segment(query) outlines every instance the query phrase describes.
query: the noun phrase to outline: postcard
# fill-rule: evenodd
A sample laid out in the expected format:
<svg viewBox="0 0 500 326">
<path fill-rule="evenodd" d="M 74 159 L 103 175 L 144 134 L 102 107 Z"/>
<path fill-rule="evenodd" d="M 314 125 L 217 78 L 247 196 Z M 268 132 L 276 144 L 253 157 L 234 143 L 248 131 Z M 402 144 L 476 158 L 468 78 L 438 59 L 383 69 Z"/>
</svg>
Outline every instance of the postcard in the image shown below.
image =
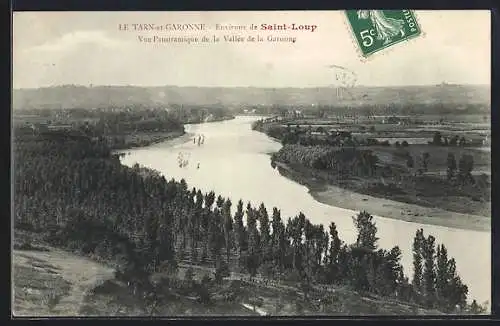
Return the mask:
<svg viewBox="0 0 500 326">
<path fill-rule="evenodd" d="M 89 316 L 194 317 L 424 315 L 456 315 L 489 314 L 491 309 L 491 57 L 490 12 L 485 10 L 360 10 L 322 11 L 86 12 L 13 12 L 12 180 L 13 184 L 12 315 L 16 317 Z"/>
</svg>

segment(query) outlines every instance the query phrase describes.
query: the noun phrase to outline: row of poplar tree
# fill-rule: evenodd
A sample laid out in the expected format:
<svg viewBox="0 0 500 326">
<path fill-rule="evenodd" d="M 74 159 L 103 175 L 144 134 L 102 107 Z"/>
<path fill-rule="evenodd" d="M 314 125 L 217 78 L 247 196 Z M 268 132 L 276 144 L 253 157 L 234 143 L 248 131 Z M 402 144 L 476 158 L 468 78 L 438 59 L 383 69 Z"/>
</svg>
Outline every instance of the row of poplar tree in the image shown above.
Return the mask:
<svg viewBox="0 0 500 326">
<path fill-rule="evenodd" d="M 455 261 L 447 257 L 446 248 L 442 245 L 436 246 L 433 236 L 425 238 L 421 229 L 417 232 L 414 245 L 414 265 L 415 275 L 412 282 L 405 276 L 400 261 L 402 252 L 397 246 L 388 251 L 377 247 L 377 228 L 370 213 L 362 212 L 352 218 L 358 233 L 356 243 L 348 244 L 340 239 L 335 223 L 331 223 L 328 228 L 311 223 L 302 212 L 284 220 L 278 207 L 269 212 L 263 203 L 257 206 L 239 200 L 234 207 L 230 199 L 194 188 L 189 189 L 185 181 L 169 180 L 155 172 L 137 166 L 130 168 L 122 165 L 105 143 L 83 138 L 71 139 L 60 136 L 50 138 L 42 135 L 32 138 L 17 137 L 14 144 L 15 226 L 43 233 L 55 244 L 80 251 L 98 258 L 120 262 L 132 278 L 159 270 L 164 262 L 187 261 L 192 264 L 211 264 L 218 269 L 226 265 L 230 270 L 275 279 L 302 282 L 305 289 L 316 284 L 346 284 L 358 291 L 393 297 L 446 311 L 466 307 L 467 288 L 456 273 Z"/>
</svg>

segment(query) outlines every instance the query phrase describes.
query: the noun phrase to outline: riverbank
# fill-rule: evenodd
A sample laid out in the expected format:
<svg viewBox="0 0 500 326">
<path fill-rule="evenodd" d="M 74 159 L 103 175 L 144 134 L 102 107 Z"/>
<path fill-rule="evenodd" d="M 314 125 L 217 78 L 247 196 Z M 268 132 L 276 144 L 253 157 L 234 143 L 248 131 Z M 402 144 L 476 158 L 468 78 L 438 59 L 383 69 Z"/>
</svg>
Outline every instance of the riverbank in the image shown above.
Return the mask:
<svg viewBox="0 0 500 326">
<path fill-rule="evenodd" d="M 114 150 L 119 151 L 136 148 L 149 146 L 168 140 L 174 139 L 182 136 L 187 133 L 183 130 L 175 130 L 177 131 L 163 132 L 142 132 L 130 134 L 125 135 L 115 136 L 115 138 L 122 137 L 119 142 L 115 141 L 110 145 Z M 113 139 L 113 136 L 109 137 Z"/>
<path fill-rule="evenodd" d="M 368 195 L 362 194 L 333 185 L 310 174 L 305 167 L 299 170 L 297 167 L 292 167 L 280 162 L 275 162 L 280 174 L 285 177 L 307 187 L 310 193 L 315 200 L 327 205 L 358 211 L 366 210 L 375 215 L 411 222 L 477 231 L 491 231 L 491 220 L 489 217 L 453 212 L 437 208 L 425 207 L 418 205 L 400 202 L 384 198 L 380 198 Z"/>
<path fill-rule="evenodd" d="M 217 122 L 221 122 L 229 120 L 232 120 L 236 118 L 235 116 L 225 116 L 223 117 L 211 118 L 204 120 L 206 121 L 188 122 L 184 124 L 199 124 Z"/>
<path fill-rule="evenodd" d="M 122 152 L 129 149 L 151 146 L 166 141 L 176 141 L 171 143 L 175 145 L 186 141 L 194 135 L 185 132 L 185 130 L 177 130 L 179 131 L 163 132 L 147 132 L 124 135 L 124 139 L 123 143 L 111 145 L 113 149 L 118 152 Z M 208 121 L 202 122 L 188 123 L 191 124 L 199 124 L 217 122 L 225 121 L 234 119 L 236 117 L 232 116 L 230 117 L 224 117 Z"/>
</svg>

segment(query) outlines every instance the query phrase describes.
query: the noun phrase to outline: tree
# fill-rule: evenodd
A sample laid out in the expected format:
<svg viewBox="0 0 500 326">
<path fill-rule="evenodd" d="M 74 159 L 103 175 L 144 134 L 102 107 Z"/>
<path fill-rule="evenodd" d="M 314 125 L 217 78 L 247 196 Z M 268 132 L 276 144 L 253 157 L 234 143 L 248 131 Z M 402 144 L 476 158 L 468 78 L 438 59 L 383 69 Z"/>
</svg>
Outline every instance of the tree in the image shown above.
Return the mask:
<svg viewBox="0 0 500 326">
<path fill-rule="evenodd" d="M 474 299 L 469 308 L 469 311 L 473 314 L 480 314 L 484 313 L 486 309 L 480 305 L 478 304 L 476 300 L 475 301 Z"/>
<path fill-rule="evenodd" d="M 414 291 L 417 295 L 421 295 L 423 291 L 422 284 L 423 286 L 423 268 L 422 261 L 423 263 L 422 253 L 422 249 L 425 239 L 423 235 L 423 229 L 419 229 L 416 233 L 413 243 L 413 268 L 414 274 L 412 284 L 413 282 L 413 287 Z"/>
<path fill-rule="evenodd" d="M 458 135 L 456 135 L 450 139 L 449 144 L 451 146 L 457 146 L 459 138 Z"/>
<path fill-rule="evenodd" d="M 366 278 L 368 282 L 370 291 L 377 293 L 383 296 L 387 296 L 395 294 L 398 289 L 403 285 L 404 280 L 402 268 L 400 263 L 401 255 L 401 250 L 397 246 L 388 251 L 380 249 L 377 252 L 373 252 L 370 256 L 365 256 L 365 264 Z"/>
<path fill-rule="evenodd" d="M 435 285 L 436 281 L 435 260 L 435 239 L 431 234 L 423 241 L 422 254 L 424 263 L 423 274 L 423 287 L 426 306 L 430 307 L 434 304 L 435 300 Z"/>
<path fill-rule="evenodd" d="M 216 266 L 220 258 L 221 254 L 221 250 L 223 246 L 224 238 L 222 228 L 222 218 L 221 213 L 217 207 L 213 212 L 212 217 L 209 221 L 208 238 L 209 248 L 211 256 L 210 257 L 213 262 Z"/>
<path fill-rule="evenodd" d="M 357 216 L 353 217 L 353 221 L 358 232 L 356 243 L 356 246 L 370 250 L 375 250 L 377 247 L 377 243 L 378 239 L 376 236 L 377 229 L 373 221 L 373 217 L 365 211 L 361 211 Z"/>
<path fill-rule="evenodd" d="M 412 169 L 414 166 L 414 161 L 412 156 L 408 153 L 407 157 L 406 158 L 406 164 L 408 168 L 408 169 Z"/>
<path fill-rule="evenodd" d="M 438 146 L 442 145 L 442 136 L 440 132 L 438 131 L 437 130 L 434 134 L 432 143 L 434 144 L 432 145 L 438 145 Z"/>
<path fill-rule="evenodd" d="M 405 139 L 403 142 L 402 140 L 401 146 L 404 147 L 408 147 L 409 145 L 407 141 Z"/>
<path fill-rule="evenodd" d="M 248 203 L 246 211 L 247 217 L 248 241 L 247 267 L 247 268 L 251 275 L 255 275 L 259 264 L 258 258 L 259 244 L 259 236 L 256 223 L 257 215 L 253 208 L 252 208 L 250 203 Z"/>
<path fill-rule="evenodd" d="M 229 264 L 230 257 L 230 253 L 233 246 L 232 236 L 233 234 L 233 220 L 231 214 L 231 206 L 232 204 L 229 198 L 224 203 L 223 205 L 222 212 L 224 223 L 224 234 L 226 254 L 226 259 Z"/>
<path fill-rule="evenodd" d="M 285 231 L 286 233 L 287 243 L 289 241 L 292 252 L 291 254 L 292 258 L 291 266 L 294 270 L 296 267 L 296 265 L 298 242 L 300 242 L 301 237 L 301 233 L 298 229 L 297 217 L 292 218 L 288 218 Z"/>
<path fill-rule="evenodd" d="M 327 278 L 330 282 L 334 282 L 338 281 L 339 273 L 339 257 L 342 245 L 342 241 L 340 240 L 336 226 L 332 221 L 329 227 L 330 240 L 331 240 L 329 248 L 327 264 L 327 271 L 328 275 Z"/>
<path fill-rule="evenodd" d="M 172 259 L 173 260 L 166 261 L 162 263 L 162 270 L 164 273 L 165 271 L 167 275 L 171 277 L 175 277 L 177 275 L 178 271 L 179 270 L 177 261 Z"/>
<path fill-rule="evenodd" d="M 218 197 L 217 195 L 216 206 L 219 210 L 222 210 L 222 208 L 224 204 L 225 200 L 224 199 L 220 194 Z"/>
<path fill-rule="evenodd" d="M 211 222 L 212 211 L 211 210 L 213 204 L 215 200 L 215 193 L 212 191 L 204 195 L 204 209 L 202 221 L 202 230 L 203 228 L 202 239 L 203 243 L 202 248 L 202 262 L 207 258 L 210 244 L 209 236 L 211 231 L 213 231 L 213 222 Z"/>
<path fill-rule="evenodd" d="M 314 282 L 314 279 L 316 267 L 314 256 L 313 245 L 314 227 L 307 219 L 304 226 L 305 242 L 303 248 L 303 257 L 304 261 L 302 274 L 303 274 L 301 285 L 306 300 L 307 300 L 309 291 L 312 283 Z"/>
<path fill-rule="evenodd" d="M 450 312 L 454 311 L 457 305 L 462 309 L 466 308 L 466 302 L 468 290 L 467 286 L 463 284 L 456 272 L 456 264 L 454 258 L 448 259 L 446 250 L 443 245 L 439 251 L 439 256 L 436 257 L 437 272 L 436 273 L 436 294 L 439 295 L 437 302 L 440 309 Z"/>
<path fill-rule="evenodd" d="M 205 274 L 199 284 L 198 282 L 195 287 L 195 291 L 197 292 L 198 296 L 198 301 L 201 303 L 206 304 L 210 303 L 211 299 L 210 293 L 209 290 L 209 286 L 211 281 L 209 276 Z"/>
<path fill-rule="evenodd" d="M 243 201 L 240 199 L 238 202 L 236 211 L 234 217 L 234 233 L 235 243 L 237 250 L 238 255 L 238 259 L 241 259 L 243 247 L 245 228 L 244 230 L 243 219 L 244 214 L 243 207 Z"/>
<path fill-rule="evenodd" d="M 272 259 L 272 249 L 270 231 L 269 218 L 267 210 L 264 204 L 261 203 L 258 210 L 259 221 L 260 231 L 260 249 L 259 251 L 262 258 L 263 262 L 270 262 Z"/>
<path fill-rule="evenodd" d="M 275 269 L 275 274 L 281 275 L 284 263 L 284 259 L 286 248 L 285 227 L 281 219 L 281 215 L 280 211 L 275 207 L 273 208 L 272 221 L 271 223 L 272 227 L 272 239 L 271 237 L 272 245 L 272 253 L 273 261 Z"/>
<path fill-rule="evenodd" d="M 302 272 L 302 246 L 303 248 L 302 242 L 303 232 L 306 221 L 305 215 L 300 211 L 299 214 L 291 221 L 290 225 L 287 225 L 287 229 L 289 226 L 288 234 L 290 235 L 292 242 L 293 253 L 292 254 L 292 267 L 298 272 Z"/>
<path fill-rule="evenodd" d="M 189 267 L 186 271 L 184 277 L 185 281 L 189 283 L 187 284 L 192 284 L 192 283 L 194 279 L 194 271 L 192 267 Z"/>
<path fill-rule="evenodd" d="M 466 306 L 466 302 L 468 291 L 468 287 L 462 283 L 461 278 L 457 275 L 456 270 L 456 264 L 453 258 L 448 261 L 448 286 L 447 293 L 449 305 L 449 310 L 453 309 L 458 305 L 463 310 Z"/>
<path fill-rule="evenodd" d="M 387 282 L 389 290 L 388 294 L 393 294 L 397 290 L 402 287 L 405 282 L 404 272 L 403 271 L 403 267 L 400 262 L 401 262 L 402 253 L 399 247 L 395 246 L 385 255 L 384 260 L 386 261 L 385 265 L 386 275 Z"/>
<path fill-rule="evenodd" d="M 203 195 L 201 191 L 197 189 L 197 191 L 193 198 L 193 206 L 192 211 L 190 214 L 189 225 L 188 230 L 190 238 L 191 260 L 193 262 L 198 262 L 198 255 L 197 250 L 201 223 L 201 219 L 203 211 Z"/>
<path fill-rule="evenodd" d="M 463 154 L 460 159 L 459 161 L 458 168 L 458 174 L 459 178 L 462 183 L 474 181 L 473 180 L 471 172 L 473 171 L 474 159 L 472 155 L 468 154 Z"/>
<path fill-rule="evenodd" d="M 448 284 L 448 260 L 447 251 L 444 245 L 438 245 L 436 253 L 436 298 L 438 302 L 446 301 L 448 296 L 446 292 Z"/>
<path fill-rule="evenodd" d="M 144 225 L 144 236 L 141 248 L 142 250 L 141 254 L 148 263 L 145 269 L 153 271 L 157 268 L 160 262 L 159 258 L 159 254 L 157 251 L 158 246 L 157 239 L 157 232 L 158 224 L 156 218 L 150 213 L 145 216 Z"/>
<path fill-rule="evenodd" d="M 304 308 L 303 304 L 300 300 L 296 300 L 295 303 L 295 311 L 298 316 L 302 315 L 304 312 Z"/>
<path fill-rule="evenodd" d="M 428 170 L 428 165 L 430 157 L 430 154 L 428 152 L 424 152 L 422 155 L 422 167 L 424 172 L 427 172 Z"/>
<path fill-rule="evenodd" d="M 160 216 L 160 220 L 157 233 L 158 253 L 158 260 L 161 261 L 169 260 L 173 260 L 175 256 L 175 250 L 173 240 L 172 230 L 171 226 L 172 222 L 172 216 L 169 211 L 165 210 Z"/>
<path fill-rule="evenodd" d="M 448 180 L 452 180 L 455 176 L 456 171 L 457 169 L 457 165 L 455 157 L 453 154 L 454 153 L 449 152 L 448 154 L 447 161 L 447 178 Z"/>
<path fill-rule="evenodd" d="M 221 284 L 224 277 L 226 277 L 230 276 L 229 266 L 228 266 L 226 262 L 222 261 L 221 260 L 217 267 L 215 273 L 215 277 L 214 275 L 215 281 L 219 284 Z"/>
<path fill-rule="evenodd" d="M 319 234 L 318 229 L 315 225 L 311 224 L 309 220 L 305 221 L 304 229 L 305 243 L 303 249 L 303 253 L 305 264 L 303 265 L 304 269 L 304 281 L 308 284 L 313 283 L 315 278 L 319 262 L 317 258 L 317 254 L 315 251 L 315 247 L 317 247 L 317 239 Z"/>
<path fill-rule="evenodd" d="M 324 284 L 324 269 L 320 267 L 322 267 L 322 259 L 328 255 L 328 246 L 329 240 L 328 233 L 324 229 L 323 224 L 319 224 L 314 226 L 313 245 L 314 261 L 315 267 L 314 276 L 316 280 L 321 280 Z"/>
<path fill-rule="evenodd" d="M 208 192 L 210 193 L 205 194 L 204 202 L 205 206 L 205 209 L 209 210 L 211 209 L 213 204 L 215 200 L 215 193 L 212 191 Z"/>
</svg>

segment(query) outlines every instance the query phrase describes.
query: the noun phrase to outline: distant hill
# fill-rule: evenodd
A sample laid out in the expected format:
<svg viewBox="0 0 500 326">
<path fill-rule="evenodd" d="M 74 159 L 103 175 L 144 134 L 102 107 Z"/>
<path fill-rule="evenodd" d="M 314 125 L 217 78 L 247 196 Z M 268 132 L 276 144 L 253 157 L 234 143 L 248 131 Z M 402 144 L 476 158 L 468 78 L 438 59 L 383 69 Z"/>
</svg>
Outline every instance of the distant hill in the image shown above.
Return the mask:
<svg viewBox="0 0 500 326">
<path fill-rule="evenodd" d="M 163 105 L 167 106 L 173 104 L 196 105 L 207 105 L 218 104 L 226 106 L 287 104 L 296 105 L 325 104 L 351 105 L 368 104 L 424 104 L 441 103 L 462 105 L 471 104 L 490 104 L 490 86 L 456 85 L 443 84 L 430 86 L 380 87 L 356 87 L 343 92 L 342 98 L 337 96 L 336 89 L 331 87 L 315 88 L 265 88 L 243 87 L 228 88 L 218 87 L 179 87 L 175 86 L 155 87 L 113 86 L 102 86 L 90 87 L 73 85 L 34 89 L 17 89 L 13 91 L 13 109 L 44 108 L 83 108 L 138 105 Z"/>
</svg>

